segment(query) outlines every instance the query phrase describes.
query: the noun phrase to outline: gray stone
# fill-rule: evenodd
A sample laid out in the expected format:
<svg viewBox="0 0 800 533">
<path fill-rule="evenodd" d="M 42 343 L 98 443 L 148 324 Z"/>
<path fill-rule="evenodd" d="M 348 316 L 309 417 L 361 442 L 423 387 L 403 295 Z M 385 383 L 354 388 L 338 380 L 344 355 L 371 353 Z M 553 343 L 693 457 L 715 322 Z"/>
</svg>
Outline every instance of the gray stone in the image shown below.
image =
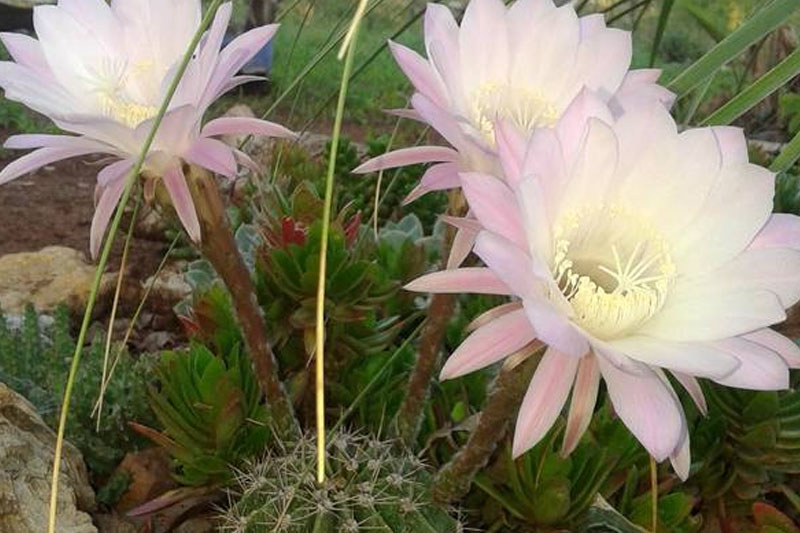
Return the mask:
<svg viewBox="0 0 800 533">
<path fill-rule="evenodd" d="M 44 423 L 30 403 L 0 382 L 0 530 L 4 533 L 30 533 L 47 531 L 47 522 L 50 494 L 51 474 L 56 436 Z M 85 511 L 94 509 L 94 494 L 89 484 L 87 471 L 79 451 L 65 442 L 58 495 L 58 510 L 56 531 L 60 533 L 97 533 L 91 518 Z"/>
</svg>

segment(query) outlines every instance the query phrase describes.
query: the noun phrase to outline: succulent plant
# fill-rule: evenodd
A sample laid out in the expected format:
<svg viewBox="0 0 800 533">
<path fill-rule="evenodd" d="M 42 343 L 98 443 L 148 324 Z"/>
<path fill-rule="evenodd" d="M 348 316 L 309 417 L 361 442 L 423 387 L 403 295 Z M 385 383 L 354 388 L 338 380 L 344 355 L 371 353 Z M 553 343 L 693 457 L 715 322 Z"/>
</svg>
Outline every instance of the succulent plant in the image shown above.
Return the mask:
<svg viewBox="0 0 800 533">
<path fill-rule="evenodd" d="M 226 353 L 216 354 L 200 343 L 193 343 L 188 350 L 164 352 L 156 372 L 158 383 L 150 389 L 150 404 L 164 430 L 160 431 L 135 423 L 134 429 L 166 449 L 174 461 L 174 475 L 183 485 L 196 486 L 228 482 L 232 477 L 231 467 L 257 455 L 271 442 L 272 436 L 266 406 L 247 357 L 236 342 Z"/>
<path fill-rule="evenodd" d="M 248 464 L 238 474 L 238 490 L 231 494 L 231 504 L 223 518 L 223 531 L 239 533 L 295 532 L 340 533 L 376 532 L 397 533 L 454 533 L 463 531 L 463 524 L 445 511 L 430 504 L 428 491 L 429 473 L 422 462 L 394 442 L 357 434 L 343 432 L 332 435 L 328 451 L 328 477 L 323 485 L 317 484 L 314 473 L 316 442 L 313 438 L 304 438 L 268 455 L 262 460 Z"/>
</svg>

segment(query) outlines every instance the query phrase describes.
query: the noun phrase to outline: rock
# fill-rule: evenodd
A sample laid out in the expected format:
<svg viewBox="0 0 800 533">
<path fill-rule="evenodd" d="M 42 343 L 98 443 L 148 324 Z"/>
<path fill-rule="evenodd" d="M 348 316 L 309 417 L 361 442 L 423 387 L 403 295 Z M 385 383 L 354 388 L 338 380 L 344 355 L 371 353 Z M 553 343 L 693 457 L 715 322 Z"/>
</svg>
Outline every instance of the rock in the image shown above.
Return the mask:
<svg viewBox="0 0 800 533">
<path fill-rule="evenodd" d="M 128 453 L 118 467 L 118 471 L 124 471 L 130 474 L 130 483 L 128 489 L 116 505 L 116 509 L 121 512 L 126 512 L 145 503 L 178 486 L 171 474 L 168 454 L 161 448 L 151 448 L 138 452 Z"/>
<path fill-rule="evenodd" d="M 152 284 L 152 288 L 149 298 L 148 307 L 152 310 L 162 313 L 171 313 L 174 306 L 192 294 L 192 287 L 185 279 L 184 273 L 188 264 L 184 261 L 177 261 L 166 266 L 159 272 L 141 283 L 143 291 Z"/>
<path fill-rule="evenodd" d="M 31 304 L 40 312 L 52 311 L 60 304 L 64 303 L 79 312 L 86 304 L 95 272 L 95 267 L 87 262 L 83 253 L 73 249 L 59 246 L 50 246 L 36 252 L 10 254 L 0 257 L 0 306 L 6 312 L 13 314 L 22 314 L 26 305 Z M 113 288 L 114 274 L 105 274 L 101 288 L 101 296 Z"/>
<path fill-rule="evenodd" d="M 46 532 L 50 493 L 51 473 L 56 436 L 45 424 L 28 401 L 0 382 L 0 530 L 4 533 Z M 56 530 L 60 533 L 97 533 L 90 517 L 86 512 L 94 508 L 94 494 L 89 484 L 87 471 L 80 453 L 70 443 L 65 443 L 58 497 L 59 501 Z"/>
<path fill-rule="evenodd" d="M 103 514 L 95 516 L 95 520 L 99 533 L 139 533 L 137 528 L 134 524 L 115 514 Z"/>
<path fill-rule="evenodd" d="M 175 529 L 175 533 L 213 533 L 217 530 L 214 523 L 211 519 L 202 517 L 194 517 L 184 522 Z"/>
</svg>

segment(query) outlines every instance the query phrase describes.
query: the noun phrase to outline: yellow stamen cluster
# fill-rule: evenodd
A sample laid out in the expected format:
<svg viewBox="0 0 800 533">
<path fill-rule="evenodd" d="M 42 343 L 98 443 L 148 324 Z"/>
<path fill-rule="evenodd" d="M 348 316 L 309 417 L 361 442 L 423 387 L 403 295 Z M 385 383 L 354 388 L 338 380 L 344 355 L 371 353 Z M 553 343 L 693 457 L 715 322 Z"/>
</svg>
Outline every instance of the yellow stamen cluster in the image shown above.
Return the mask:
<svg viewBox="0 0 800 533">
<path fill-rule="evenodd" d="M 496 120 L 509 120 L 524 131 L 529 131 L 538 126 L 552 127 L 556 123 L 559 117 L 557 108 L 540 92 L 529 88 L 522 88 L 491 82 L 483 84 L 474 91 L 470 100 L 471 104 L 469 120 L 490 144 L 494 144 L 494 125 Z"/>
<path fill-rule="evenodd" d="M 639 327 L 661 309 L 666 299 L 676 271 L 666 241 L 647 221 L 629 211 L 616 206 L 602 206 L 575 210 L 562 218 L 562 224 L 555 229 L 555 250 L 552 269 L 556 284 L 573 309 L 576 323 L 601 339 L 610 339 L 629 333 Z"/>
</svg>

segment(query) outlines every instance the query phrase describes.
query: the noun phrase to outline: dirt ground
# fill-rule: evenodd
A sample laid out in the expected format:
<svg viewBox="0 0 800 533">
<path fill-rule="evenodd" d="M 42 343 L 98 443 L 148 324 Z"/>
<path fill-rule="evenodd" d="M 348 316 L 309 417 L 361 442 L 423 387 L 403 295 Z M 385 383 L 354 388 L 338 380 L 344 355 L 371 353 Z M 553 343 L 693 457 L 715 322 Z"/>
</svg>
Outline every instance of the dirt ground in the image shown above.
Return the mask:
<svg viewBox="0 0 800 533">
<path fill-rule="evenodd" d="M 0 256 L 11 253 L 35 251 L 50 245 L 67 246 L 84 252 L 88 258 L 89 232 L 93 211 L 93 194 L 97 172 L 102 168 L 101 161 L 96 158 L 77 158 L 46 167 L 35 173 L 0 186 Z M 166 248 L 165 243 L 134 239 L 132 253 L 138 259 L 130 264 L 129 271 L 132 276 L 145 278 L 154 272 Z M 118 237 L 110 269 L 118 270 L 123 238 Z M 22 152 L 5 151 L 0 158 L 0 169 L 23 153 Z M 0 144 L 8 137 L 8 132 L 0 131 Z"/>
</svg>

